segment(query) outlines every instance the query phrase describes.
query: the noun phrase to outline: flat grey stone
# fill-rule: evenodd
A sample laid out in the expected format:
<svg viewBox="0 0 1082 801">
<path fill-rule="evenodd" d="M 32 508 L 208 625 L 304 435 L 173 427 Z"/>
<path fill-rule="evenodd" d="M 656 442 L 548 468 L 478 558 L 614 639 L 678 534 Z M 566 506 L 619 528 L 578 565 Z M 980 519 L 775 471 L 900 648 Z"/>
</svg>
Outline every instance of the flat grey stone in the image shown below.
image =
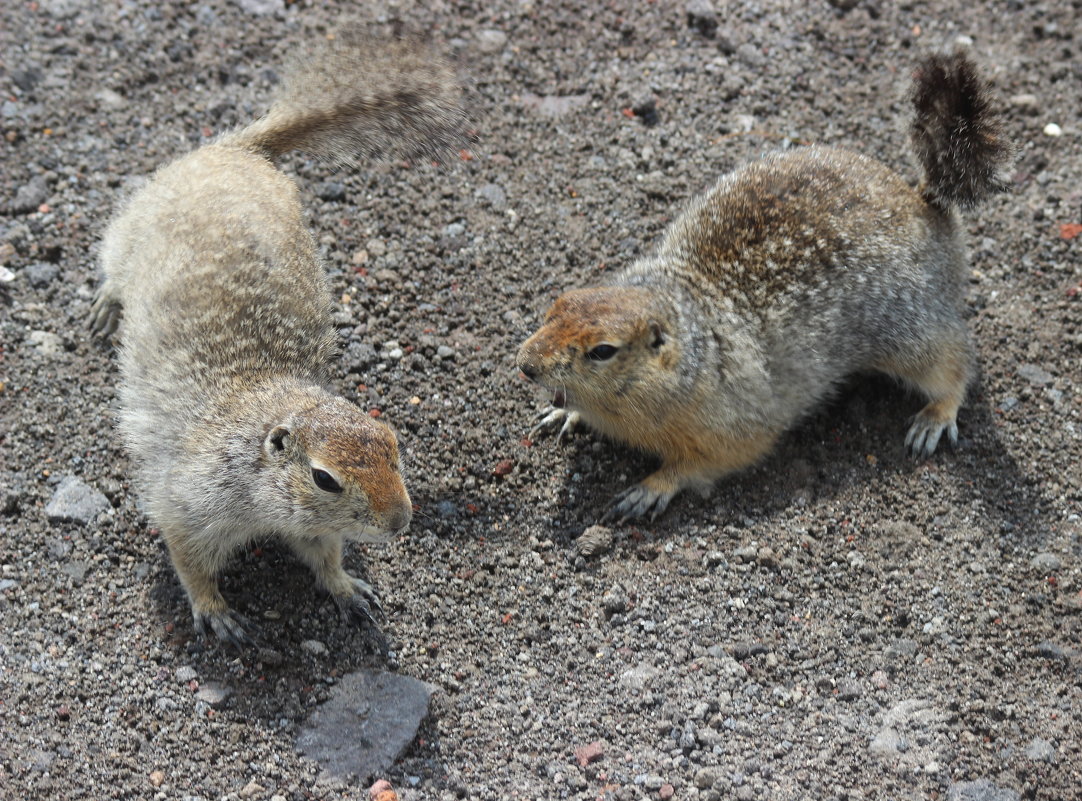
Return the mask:
<svg viewBox="0 0 1082 801">
<path fill-rule="evenodd" d="M 501 185 L 494 183 L 488 183 L 476 190 L 475 195 L 481 198 L 497 209 L 502 209 L 507 205 L 506 198 L 506 193 L 504 189 Z"/>
<path fill-rule="evenodd" d="M 893 756 L 906 749 L 906 740 L 895 729 L 888 727 L 883 727 L 875 736 L 869 745 L 869 751 L 874 754 L 884 756 Z"/>
<path fill-rule="evenodd" d="M 1030 561 L 1030 567 L 1041 572 L 1052 572 L 1062 569 L 1062 561 L 1057 554 L 1049 552 L 1042 552 L 1035 555 Z"/>
<path fill-rule="evenodd" d="M 524 93 L 521 97 L 521 104 L 527 108 L 535 110 L 544 116 L 553 117 L 560 117 L 575 109 L 586 106 L 590 100 L 590 96 L 586 94 L 558 96 L 554 95 L 540 96 L 530 93 Z"/>
<path fill-rule="evenodd" d="M 105 495 L 74 476 L 66 476 L 59 485 L 45 508 L 46 517 L 51 522 L 72 522 L 82 525 L 92 522 L 102 513 L 112 508 Z"/>
<path fill-rule="evenodd" d="M 43 288 L 53 282 L 60 274 L 60 270 L 57 265 L 49 263 L 35 263 L 26 267 L 24 272 L 30 284 L 36 288 Z"/>
<path fill-rule="evenodd" d="M 973 781 L 954 783 L 949 786 L 947 792 L 947 801 L 1019 801 L 1020 796 L 1016 791 L 999 787 L 986 778 Z"/>
<path fill-rule="evenodd" d="M 27 183 L 18 189 L 9 206 L 11 212 L 18 214 L 34 211 L 45 202 L 49 194 L 49 186 L 44 176 L 39 175 L 34 177 Z"/>
<path fill-rule="evenodd" d="M 1027 746 L 1024 753 L 1027 758 L 1036 761 L 1053 762 L 1055 759 L 1055 748 L 1050 742 L 1041 738 L 1034 738 Z"/>
<path fill-rule="evenodd" d="M 333 689 L 330 699 L 315 710 L 298 735 L 295 746 L 299 752 L 319 762 L 323 768 L 321 778 L 343 778 L 352 774 L 364 781 L 389 769 L 414 739 L 419 726 L 428 713 L 434 686 L 413 678 L 385 672 L 361 670 L 344 676 Z"/>
<path fill-rule="evenodd" d="M 1047 385 L 1053 382 L 1054 378 L 1049 372 L 1038 366 L 1033 364 L 1022 364 L 1017 371 L 1018 376 L 1028 381 L 1032 384 L 1039 386 Z"/>
</svg>

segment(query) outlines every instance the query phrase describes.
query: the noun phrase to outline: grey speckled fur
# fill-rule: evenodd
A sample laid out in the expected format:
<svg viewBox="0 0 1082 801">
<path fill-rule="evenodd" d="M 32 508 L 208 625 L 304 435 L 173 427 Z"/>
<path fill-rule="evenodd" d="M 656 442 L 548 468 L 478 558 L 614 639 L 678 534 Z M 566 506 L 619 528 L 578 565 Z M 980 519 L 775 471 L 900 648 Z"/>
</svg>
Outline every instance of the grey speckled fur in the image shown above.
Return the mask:
<svg viewBox="0 0 1082 801">
<path fill-rule="evenodd" d="M 158 170 L 146 187 L 128 201 L 108 228 L 102 247 L 103 285 L 91 316 L 94 328 L 110 334 L 124 315 L 120 340 L 120 431 L 134 461 L 138 484 L 153 523 L 161 529 L 177 571 L 190 597 L 197 629 L 209 624 L 220 637 L 244 642 L 244 625 L 219 594 L 215 575 L 232 553 L 255 535 L 280 535 L 312 568 L 318 582 L 346 612 L 364 618 L 376 599 L 371 587 L 342 570 L 341 551 L 344 537 L 380 541 L 407 527 L 413 510 L 401 476 L 394 433 L 327 389 L 335 346 L 328 284 L 311 235 L 304 226 L 297 188 L 270 159 L 294 147 L 343 163 L 374 156 L 436 154 L 458 142 L 463 122 L 458 90 L 448 67 L 414 42 L 368 40 L 357 29 L 347 29 L 300 60 L 267 116 Z"/>
<path fill-rule="evenodd" d="M 580 419 L 608 435 L 662 456 L 662 468 L 622 495 L 611 512 L 622 517 L 661 512 L 682 487 L 700 486 L 762 458 L 779 436 L 852 372 L 871 369 L 887 372 L 925 394 L 929 402 L 917 416 L 905 441 L 918 455 L 931 454 L 943 434 L 956 439 L 956 416 L 973 371 L 972 347 L 962 313 L 967 268 L 962 234 L 954 206 L 972 204 L 1003 188 L 1000 177 L 1010 154 L 973 66 L 963 54 L 928 57 L 915 74 L 914 142 L 925 173 L 923 185 L 916 190 L 879 162 L 845 150 L 814 146 L 771 155 L 722 177 L 712 190 L 693 201 L 669 228 L 656 252 L 629 267 L 609 286 L 570 292 L 556 301 L 543 326 L 520 349 L 519 364 L 525 373 L 556 392 L 557 406 L 543 425 L 570 424 Z"/>
</svg>

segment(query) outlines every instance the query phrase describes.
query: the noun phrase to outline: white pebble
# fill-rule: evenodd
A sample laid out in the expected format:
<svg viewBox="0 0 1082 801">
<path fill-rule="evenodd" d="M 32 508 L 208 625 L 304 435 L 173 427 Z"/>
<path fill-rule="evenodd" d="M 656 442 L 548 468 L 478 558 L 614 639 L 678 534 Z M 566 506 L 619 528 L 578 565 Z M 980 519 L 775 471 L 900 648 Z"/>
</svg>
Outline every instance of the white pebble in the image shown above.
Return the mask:
<svg viewBox="0 0 1082 801">
<path fill-rule="evenodd" d="M 1046 136 L 1054 137 L 1058 137 L 1062 135 L 1062 130 L 1060 126 L 1054 123 L 1050 123 L 1044 127 L 1043 132 Z"/>
</svg>

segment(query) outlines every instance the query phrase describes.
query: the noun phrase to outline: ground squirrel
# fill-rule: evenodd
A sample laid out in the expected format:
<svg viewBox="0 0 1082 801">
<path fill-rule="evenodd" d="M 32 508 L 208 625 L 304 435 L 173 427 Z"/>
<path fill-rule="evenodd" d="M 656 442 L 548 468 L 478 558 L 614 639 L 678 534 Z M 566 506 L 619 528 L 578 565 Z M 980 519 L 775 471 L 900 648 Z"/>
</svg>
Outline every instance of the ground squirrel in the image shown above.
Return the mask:
<svg viewBox="0 0 1082 801">
<path fill-rule="evenodd" d="M 396 437 L 390 429 L 330 390 L 330 366 L 337 350 L 329 286 L 311 234 L 305 228 L 296 184 L 276 169 L 271 159 L 295 148 L 344 164 L 374 157 L 435 157 L 459 140 L 464 119 L 452 70 L 415 40 L 374 39 L 353 25 L 296 60 L 267 116 L 161 168 L 120 210 L 106 231 L 100 255 L 105 279 L 91 313 L 92 329 L 112 334 L 123 310 L 119 350 L 119 429 L 134 462 L 137 483 L 152 523 L 159 527 L 191 603 L 196 628 L 237 644 L 249 641 L 243 619 L 227 606 L 215 577 L 230 556 L 255 536 L 277 535 L 300 556 L 346 617 L 366 620 L 379 602 L 371 586 L 342 569 L 343 539 L 380 542 L 407 528 L 413 508 L 402 478 Z"/>
<path fill-rule="evenodd" d="M 972 348 L 961 310 L 967 274 L 962 231 L 956 212 L 1003 188 L 1011 152 L 974 65 L 959 52 L 925 57 L 914 75 L 912 140 L 925 177 L 917 190 L 879 162 L 849 151 L 809 146 L 768 156 L 728 174 L 674 220 L 655 253 L 634 263 L 607 286 L 571 291 L 557 299 L 541 328 L 522 345 L 517 358 L 522 373 L 554 392 L 553 407 L 537 428 L 560 428 L 561 436 L 580 420 L 609 436 L 661 456 L 660 469 L 619 495 L 606 517 L 626 518 L 663 512 L 675 494 L 686 487 L 708 488 L 715 479 L 753 463 L 769 451 L 779 436 L 849 374 L 872 368 L 897 378 L 929 398 L 910 427 L 905 442 L 918 455 L 932 454 L 943 433 L 956 442 L 956 416 L 974 369 Z"/>
</svg>

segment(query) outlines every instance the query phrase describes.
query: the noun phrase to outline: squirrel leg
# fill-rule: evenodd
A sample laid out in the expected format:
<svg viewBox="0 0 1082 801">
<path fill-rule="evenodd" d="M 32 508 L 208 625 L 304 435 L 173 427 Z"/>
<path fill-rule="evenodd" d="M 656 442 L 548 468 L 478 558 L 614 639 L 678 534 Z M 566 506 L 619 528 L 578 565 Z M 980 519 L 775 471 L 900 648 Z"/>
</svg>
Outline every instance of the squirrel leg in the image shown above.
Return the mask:
<svg viewBox="0 0 1082 801">
<path fill-rule="evenodd" d="M 702 438 L 690 436 L 679 442 L 679 449 L 663 461 L 663 466 L 638 484 L 634 485 L 616 497 L 613 505 L 602 518 L 602 522 L 611 520 L 622 521 L 642 516 L 649 512 L 653 521 L 667 508 L 673 497 L 682 490 L 691 487 L 707 490 L 716 479 L 756 463 L 771 450 L 781 432 L 765 431 L 743 437 L 733 437 L 720 434 Z"/>
<path fill-rule="evenodd" d="M 370 584 L 349 574 L 342 566 L 342 539 L 334 537 L 321 537 L 313 539 L 289 539 L 289 545 L 294 551 L 311 569 L 320 588 L 329 594 L 343 618 L 358 624 L 376 624 L 375 616 L 384 616 L 376 591 Z"/>
<path fill-rule="evenodd" d="M 244 617 L 230 608 L 219 591 L 216 575 L 216 566 L 208 568 L 208 556 L 202 552 L 195 555 L 181 545 L 167 537 L 166 541 L 174 568 L 189 597 L 195 628 L 200 637 L 205 637 L 208 626 L 219 639 L 232 645 L 239 650 L 254 643 L 248 630 L 250 625 Z"/>
<path fill-rule="evenodd" d="M 922 354 L 923 358 L 917 361 L 903 360 L 892 360 L 881 366 L 884 371 L 901 379 L 921 391 L 930 400 L 916 416 L 906 434 L 905 445 L 915 457 L 926 457 L 933 454 L 944 432 L 952 445 L 957 445 L 958 431 L 956 420 L 958 411 L 964 399 L 972 373 L 972 350 L 967 338 L 961 337 L 938 343 L 933 351 Z"/>
</svg>

